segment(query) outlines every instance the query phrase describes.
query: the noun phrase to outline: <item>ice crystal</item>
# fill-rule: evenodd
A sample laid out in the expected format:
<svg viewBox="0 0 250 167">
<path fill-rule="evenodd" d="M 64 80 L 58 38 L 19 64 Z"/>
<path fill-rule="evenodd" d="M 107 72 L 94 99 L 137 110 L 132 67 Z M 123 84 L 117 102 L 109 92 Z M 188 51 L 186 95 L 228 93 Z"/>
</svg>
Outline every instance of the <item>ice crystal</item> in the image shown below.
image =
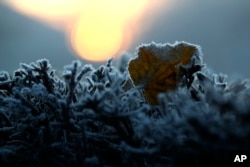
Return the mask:
<svg viewBox="0 0 250 167">
<path fill-rule="evenodd" d="M 66 66 L 63 75 L 58 77 L 48 61 L 43 59 L 31 64 L 21 64 L 21 68 L 17 70 L 11 75 L 6 72 L 0 72 L 0 166 L 142 166 L 204 166 L 209 162 L 215 166 L 228 166 L 231 161 L 231 152 L 238 151 L 250 151 L 249 141 L 250 135 L 250 104 L 248 100 L 250 96 L 249 85 L 246 81 L 231 83 L 227 83 L 225 75 L 211 74 L 205 65 L 192 61 L 189 67 L 183 66 L 179 68 L 183 74 L 175 90 L 159 92 L 157 97 L 158 104 L 153 106 L 146 102 L 138 87 L 133 86 L 127 71 L 124 67 L 118 68 L 112 65 L 112 58 L 105 64 L 96 69 L 89 65 L 82 65 L 78 62 L 73 62 L 72 65 Z"/>
</svg>

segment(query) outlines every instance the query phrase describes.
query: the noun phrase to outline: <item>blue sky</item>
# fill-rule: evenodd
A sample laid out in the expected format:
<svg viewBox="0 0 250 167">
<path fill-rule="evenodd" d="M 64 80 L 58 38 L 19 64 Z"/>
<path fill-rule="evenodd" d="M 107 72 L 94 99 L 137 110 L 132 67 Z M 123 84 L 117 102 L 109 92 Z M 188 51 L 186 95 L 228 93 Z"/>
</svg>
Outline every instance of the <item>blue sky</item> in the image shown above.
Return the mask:
<svg viewBox="0 0 250 167">
<path fill-rule="evenodd" d="M 134 54 L 136 46 L 142 43 L 147 43 L 152 41 L 165 43 L 166 42 L 173 43 L 176 41 L 185 41 L 200 45 L 204 55 L 204 62 L 216 73 L 223 73 L 234 76 L 239 75 L 250 78 L 250 71 L 248 69 L 250 58 L 250 0 L 222 0 L 218 1 L 212 0 L 206 0 L 202 1 L 196 0 L 178 0 L 171 10 L 161 10 L 158 15 L 152 18 L 150 16 L 150 12 L 148 12 L 146 22 L 150 19 L 151 25 L 149 28 L 142 30 L 136 37 L 128 51 Z M 5 6 L 0 4 L 0 70 L 6 70 L 10 72 L 18 68 L 20 62 L 29 63 L 38 59 L 43 58 L 49 59 L 54 68 L 61 70 L 65 64 L 70 64 L 72 60 L 77 59 L 66 45 L 66 40 L 63 33 L 55 30 L 37 21 L 18 14 Z"/>
</svg>

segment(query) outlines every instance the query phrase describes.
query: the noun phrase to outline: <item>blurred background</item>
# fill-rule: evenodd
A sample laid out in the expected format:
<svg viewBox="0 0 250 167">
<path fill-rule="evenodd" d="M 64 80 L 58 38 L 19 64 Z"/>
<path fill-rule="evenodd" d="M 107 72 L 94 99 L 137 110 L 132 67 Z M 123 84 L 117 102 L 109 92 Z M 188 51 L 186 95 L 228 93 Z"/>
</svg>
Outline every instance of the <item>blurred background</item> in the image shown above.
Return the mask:
<svg viewBox="0 0 250 167">
<path fill-rule="evenodd" d="M 164 43 L 168 42 L 173 43 L 176 41 L 184 41 L 200 45 L 204 56 L 204 63 L 216 73 L 222 73 L 234 76 L 250 77 L 249 63 L 250 59 L 250 0 L 244 0 L 144 0 L 32 0 L 0 0 L 0 69 L 11 72 L 19 67 L 19 63 L 29 63 L 42 58 L 47 58 L 55 69 L 62 70 L 64 65 L 70 64 L 73 60 L 78 59 L 85 63 L 90 63 L 96 65 L 102 64 L 110 57 L 114 57 L 119 60 L 119 55 L 125 51 L 134 54 L 137 46 L 142 43 L 148 43 L 152 41 Z"/>
</svg>

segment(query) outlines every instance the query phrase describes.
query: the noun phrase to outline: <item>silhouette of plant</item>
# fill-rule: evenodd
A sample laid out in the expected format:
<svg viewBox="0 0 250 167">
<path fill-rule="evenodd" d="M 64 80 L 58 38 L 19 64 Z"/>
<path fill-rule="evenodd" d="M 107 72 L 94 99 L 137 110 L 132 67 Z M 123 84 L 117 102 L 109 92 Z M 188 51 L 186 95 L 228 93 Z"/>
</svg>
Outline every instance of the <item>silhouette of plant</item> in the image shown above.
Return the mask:
<svg viewBox="0 0 250 167">
<path fill-rule="evenodd" d="M 141 91 L 145 88 L 135 82 L 131 69 L 125 69 L 123 63 L 121 67 L 112 66 L 112 59 L 108 60 L 106 64 L 94 69 L 91 65 L 82 65 L 77 61 L 66 67 L 62 76 L 57 76 L 48 61 L 43 59 L 31 64 L 21 64 L 21 68 L 17 70 L 11 75 L 7 72 L 1 71 L 0 76 L 0 166 L 108 166 L 204 166 L 209 162 L 215 166 L 225 166 L 230 165 L 232 158 L 232 153 L 239 151 L 250 151 L 250 105 L 248 101 L 250 94 L 248 81 L 234 82 L 230 84 L 226 82 L 226 76 L 212 74 L 199 58 L 202 54 L 198 46 L 185 43 L 178 43 L 172 46 L 194 47 L 192 52 L 187 59 L 189 63 L 174 63 L 170 68 L 175 68 L 174 87 L 161 89 L 152 97 L 151 101 L 147 101 L 147 97 Z M 145 58 L 150 53 L 147 47 L 154 47 L 154 53 L 162 56 L 164 50 L 162 46 L 171 46 L 154 44 L 143 45 L 138 48 L 139 58 L 142 50 Z M 152 84 L 157 83 L 158 76 L 165 75 L 164 70 L 151 79 Z M 183 60 L 187 52 L 177 52 Z M 139 62 L 142 67 L 148 65 L 143 62 Z M 145 61 L 151 65 L 155 61 Z M 165 79 L 173 75 L 166 75 Z M 136 59 L 131 59 L 130 64 Z M 142 78 L 148 74 L 144 73 Z"/>
</svg>

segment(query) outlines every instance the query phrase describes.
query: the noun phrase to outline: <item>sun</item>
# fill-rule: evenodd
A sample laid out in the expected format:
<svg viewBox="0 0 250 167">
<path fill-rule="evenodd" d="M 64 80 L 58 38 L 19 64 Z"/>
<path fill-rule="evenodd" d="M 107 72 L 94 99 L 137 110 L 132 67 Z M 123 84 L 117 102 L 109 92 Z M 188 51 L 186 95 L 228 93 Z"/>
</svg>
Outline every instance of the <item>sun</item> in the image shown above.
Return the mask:
<svg viewBox="0 0 250 167">
<path fill-rule="evenodd" d="M 71 42 L 75 52 L 83 58 L 87 60 L 94 61 L 105 61 L 111 57 L 115 57 L 121 49 L 125 49 L 125 44 L 124 40 L 129 39 L 125 36 L 129 36 L 131 32 L 125 32 L 125 25 L 128 23 L 132 16 L 138 15 L 146 4 L 147 0 L 139 0 L 135 2 L 130 1 L 126 0 L 111 0 L 107 1 L 93 0 L 91 1 L 85 1 L 82 9 L 83 11 L 81 16 L 75 24 L 71 32 L 70 37 Z"/>
<path fill-rule="evenodd" d="M 87 19 L 83 18 L 79 19 L 74 28 L 74 31 L 71 31 L 71 43 L 73 48 L 75 52 L 83 58 L 90 61 L 105 61 L 110 57 L 114 57 L 117 52 L 121 46 L 123 38 L 123 33 L 122 26 L 117 22 L 107 17 L 106 18 L 102 16 L 102 18 L 100 21 L 99 17 L 91 17 L 94 19 Z"/>
<path fill-rule="evenodd" d="M 134 30 L 127 28 L 131 24 L 131 20 L 135 20 L 141 16 L 150 5 L 152 5 L 152 1 L 148 0 L 74 0 L 4 0 L 4 2 L 16 10 L 30 17 L 40 20 L 61 30 L 65 31 L 71 48 L 73 48 L 74 53 L 83 59 L 90 61 L 106 61 L 108 58 L 116 56 L 123 50 L 130 45 Z M 137 26 L 140 27 L 139 22 L 136 22 Z M 161 0 L 156 0 L 155 4 Z M 136 27 L 135 25 L 130 27 Z"/>
</svg>

